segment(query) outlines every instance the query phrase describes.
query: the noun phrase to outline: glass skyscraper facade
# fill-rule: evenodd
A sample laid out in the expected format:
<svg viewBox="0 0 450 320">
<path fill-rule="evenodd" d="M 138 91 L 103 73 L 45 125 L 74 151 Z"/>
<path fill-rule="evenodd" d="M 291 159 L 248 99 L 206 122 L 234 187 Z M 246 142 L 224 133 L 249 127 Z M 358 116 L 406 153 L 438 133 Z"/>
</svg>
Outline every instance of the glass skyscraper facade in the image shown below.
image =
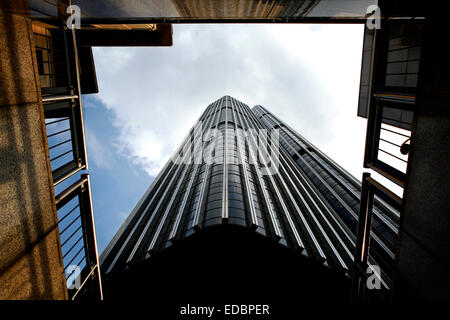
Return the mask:
<svg viewBox="0 0 450 320">
<path fill-rule="evenodd" d="M 295 162 L 299 167 L 300 171 L 306 175 L 310 184 L 339 218 L 340 222 L 345 224 L 351 234 L 356 237 L 357 230 L 361 189 L 361 183 L 350 174 L 304 138 L 262 106 L 254 106 L 253 111 L 266 128 L 280 128 L 280 144 L 284 150 Z M 371 235 L 372 239 L 370 255 L 373 259 L 369 262 L 380 267 L 385 285 L 391 287 L 394 269 L 395 248 L 399 225 L 399 212 L 375 197 L 374 217 L 372 223 L 372 230 Z"/>
<path fill-rule="evenodd" d="M 137 270 L 143 265 L 188 242 L 191 237 L 197 239 L 193 250 L 203 242 L 215 243 L 212 239 L 223 236 L 231 242 L 239 240 L 236 247 L 243 248 L 247 239 L 257 246 L 267 246 L 297 256 L 321 270 L 330 270 L 331 274 L 347 279 L 353 263 L 361 187 L 361 183 L 300 135 L 262 106 L 256 106 L 252 109 L 243 103 L 229 96 L 224 96 L 209 105 L 171 158 L 158 175 L 104 252 L 102 256 L 101 268 L 106 278 Z M 383 286 L 391 286 L 395 243 L 398 230 L 398 213 L 376 198 L 369 263 L 381 267 Z M 188 260 L 176 262 L 181 264 L 190 263 L 190 247 L 180 253 Z M 206 255 L 213 251 L 220 254 L 220 246 L 207 248 Z M 246 248 L 248 254 L 262 249 L 253 247 Z M 231 257 L 225 263 L 240 264 Z M 205 259 L 207 265 L 213 260 Z"/>
</svg>

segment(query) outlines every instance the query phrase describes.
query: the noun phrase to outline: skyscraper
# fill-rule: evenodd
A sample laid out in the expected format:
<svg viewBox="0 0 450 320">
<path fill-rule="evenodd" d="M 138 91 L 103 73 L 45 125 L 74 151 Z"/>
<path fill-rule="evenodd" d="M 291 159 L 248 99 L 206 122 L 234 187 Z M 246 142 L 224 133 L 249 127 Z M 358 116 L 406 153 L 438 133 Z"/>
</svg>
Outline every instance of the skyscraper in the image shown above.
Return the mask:
<svg viewBox="0 0 450 320">
<path fill-rule="evenodd" d="M 310 183 L 332 209 L 336 213 L 352 234 L 356 236 L 360 201 L 361 183 L 350 174 L 285 123 L 279 119 L 262 106 L 254 106 L 253 111 L 266 128 L 280 128 L 280 143 L 289 156 L 293 159 L 300 169 L 309 179 Z M 395 250 L 395 246 L 398 232 L 399 212 L 379 199 L 375 198 L 374 216 L 371 235 L 373 239 L 371 246 L 371 256 L 376 259 L 370 263 L 379 265 L 383 275 L 382 279 L 389 288 L 392 284 Z"/>
<path fill-rule="evenodd" d="M 349 274 L 353 260 L 360 188 L 359 182 L 292 129 L 261 106 L 251 108 L 228 95 L 210 104 L 169 161 L 158 175 L 104 252 L 101 258 L 106 287 L 113 297 L 140 296 L 149 291 L 179 295 L 194 284 L 205 294 L 219 297 L 235 287 L 235 295 L 280 296 L 286 293 L 285 286 L 291 286 L 298 291 L 295 297 L 347 298 L 349 293 Z M 397 217 L 387 205 L 378 201 L 373 233 L 375 254 L 369 262 L 381 266 L 384 286 L 389 286 L 389 272 L 384 277 L 384 268 L 388 269 L 395 240 Z"/>
</svg>

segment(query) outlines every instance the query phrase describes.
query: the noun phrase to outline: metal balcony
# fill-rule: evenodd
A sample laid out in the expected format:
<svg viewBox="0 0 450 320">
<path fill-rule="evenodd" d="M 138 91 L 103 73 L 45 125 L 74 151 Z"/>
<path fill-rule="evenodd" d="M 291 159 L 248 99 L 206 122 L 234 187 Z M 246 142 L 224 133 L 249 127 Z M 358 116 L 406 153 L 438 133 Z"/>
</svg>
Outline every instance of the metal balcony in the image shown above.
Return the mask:
<svg viewBox="0 0 450 320">
<path fill-rule="evenodd" d="M 66 187 L 54 197 L 58 214 L 58 223 L 65 275 L 69 299 L 87 298 L 100 301 L 103 297 L 95 232 L 95 226 L 92 208 L 89 174 L 79 174 L 88 167 L 87 162 L 83 120 L 81 99 L 80 80 L 76 41 L 74 31 L 66 29 L 60 20 L 54 20 L 55 25 L 41 24 L 37 23 L 33 28 L 34 32 L 37 59 L 45 121 L 48 148 L 55 192 Z"/>
</svg>

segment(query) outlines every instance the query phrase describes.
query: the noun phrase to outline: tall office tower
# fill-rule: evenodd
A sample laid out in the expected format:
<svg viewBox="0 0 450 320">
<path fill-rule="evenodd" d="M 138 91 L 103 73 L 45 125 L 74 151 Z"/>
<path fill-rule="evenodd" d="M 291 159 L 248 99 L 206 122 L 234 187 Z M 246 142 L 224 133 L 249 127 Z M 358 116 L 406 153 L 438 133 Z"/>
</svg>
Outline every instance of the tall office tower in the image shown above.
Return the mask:
<svg viewBox="0 0 450 320">
<path fill-rule="evenodd" d="M 228 95 L 210 104 L 169 161 L 158 175 L 104 252 L 101 261 L 105 290 L 112 297 L 146 297 L 153 291 L 160 296 L 181 297 L 185 293 L 191 298 L 193 285 L 203 297 L 216 298 L 227 296 L 232 289 L 232 297 L 269 296 L 285 299 L 314 298 L 347 298 L 349 294 L 349 271 L 352 267 L 355 242 L 355 230 L 360 183 L 286 125 L 258 105 L 253 112 L 248 106 Z M 381 226 L 395 219 L 379 211 L 379 228 L 374 231 L 378 244 L 388 251 L 391 245 L 389 232 L 384 233 Z"/>
<path fill-rule="evenodd" d="M 361 190 L 361 182 L 357 180 L 350 174 L 313 145 L 289 126 L 263 107 L 258 105 L 252 110 L 266 129 L 279 128 L 280 132 L 280 143 L 289 156 L 294 160 L 301 170 L 308 178 L 309 183 L 345 224 L 352 234 L 356 236 L 357 230 Z M 371 264 L 380 266 L 384 286 L 391 287 L 394 273 L 394 254 L 398 231 L 399 213 L 387 204 L 375 197 L 375 203 L 371 234 L 372 240 L 370 247 Z"/>
</svg>

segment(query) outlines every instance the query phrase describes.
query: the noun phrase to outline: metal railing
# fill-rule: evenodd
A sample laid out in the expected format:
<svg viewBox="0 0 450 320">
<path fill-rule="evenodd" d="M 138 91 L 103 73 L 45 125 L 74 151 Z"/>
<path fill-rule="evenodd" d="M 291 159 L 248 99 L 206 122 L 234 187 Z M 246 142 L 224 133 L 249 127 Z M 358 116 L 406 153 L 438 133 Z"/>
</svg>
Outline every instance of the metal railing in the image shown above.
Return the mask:
<svg viewBox="0 0 450 320">
<path fill-rule="evenodd" d="M 50 90 L 42 90 L 47 94 L 43 96 L 44 112 L 46 120 L 47 137 L 54 185 L 58 184 L 62 181 L 83 169 L 87 169 L 87 162 L 85 149 L 84 136 L 81 118 L 82 116 L 79 110 L 82 107 L 77 102 L 78 96 L 73 94 L 73 89 L 68 89 L 68 95 L 61 94 L 62 88 L 52 88 L 53 95 L 49 94 Z"/>
<path fill-rule="evenodd" d="M 405 187 L 409 153 L 411 140 L 415 99 L 413 94 L 383 92 L 376 92 L 372 94 L 368 115 L 364 162 L 364 167 L 369 168 L 401 187 Z M 400 216 L 402 199 L 382 184 L 371 178 L 369 173 L 363 174 L 359 217 L 358 221 L 357 238 L 354 259 L 351 296 L 352 300 L 375 299 L 389 299 L 392 291 L 391 287 L 394 281 L 394 265 L 390 265 L 388 269 L 384 269 L 376 263 L 384 262 L 377 259 L 375 252 L 371 254 L 370 250 L 372 217 L 374 210 L 374 196 L 381 200 Z M 383 284 L 375 290 L 370 290 L 368 283 L 374 277 Z"/>
<path fill-rule="evenodd" d="M 406 181 L 406 172 L 415 105 L 415 100 L 423 40 L 424 19 L 407 18 L 409 19 L 388 19 L 381 21 L 381 28 L 376 30 L 374 34 L 369 34 L 367 41 L 370 46 L 370 70 L 365 70 L 371 74 L 366 83 L 369 89 L 364 93 L 368 99 L 368 120 L 364 161 L 364 167 L 372 169 L 403 188 Z"/>
<path fill-rule="evenodd" d="M 98 299 L 102 299 L 102 289 L 96 240 L 95 233 L 95 225 L 92 210 L 89 175 L 87 174 L 82 174 L 80 179 L 60 193 L 55 199 L 58 212 L 60 234 L 65 274 L 68 288 L 69 298 L 74 299 L 82 292 L 86 292 L 88 296 L 93 296 Z"/>
<path fill-rule="evenodd" d="M 75 32 L 66 28 L 60 20 L 54 20 L 55 25 L 44 30 L 39 26 L 40 34 L 35 33 L 35 41 L 38 60 L 38 68 L 40 73 L 42 98 L 47 136 L 47 141 L 55 193 L 69 183 L 70 177 L 76 180 L 78 173 L 78 180 L 55 196 L 64 270 L 68 291 L 69 299 L 80 299 L 89 298 L 98 300 L 103 298 L 95 231 L 95 226 L 92 208 L 89 175 L 85 174 L 79 174 L 81 170 L 87 169 L 87 163 L 80 86 L 80 79 Z"/>
<path fill-rule="evenodd" d="M 367 127 L 364 160 L 363 166 L 372 170 L 400 187 L 400 192 L 404 189 L 407 181 L 408 158 L 411 145 L 411 132 L 413 128 L 413 122 L 416 96 L 420 68 L 423 27 L 424 23 L 423 19 L 391 19 L 382 20 L 381 28 L 370 34 L 368 38 L 367 60 L 370 60 L 370 67 L 366 70 L 370 76 L 365 78 L 362 103 L 367 103 Z M 371 178 L 369 173 L 363 173 L 362 188 L 352 283 L 352 300 L 372 298 L 389 298 L 395 274 L 395 265 L 392 273 L 379 269 L 378 277 L 385 280 L 388 285 L 379 290 L 369 290 L 367 282 L 373 275 L 373 263 L 378 263 L 374 257 L 375 251 L 371 254 L 370 245 L 371 241 L 370 232 L 375 202 L 379 199 L 393 210 L 399 218 L 402 207 L 402 198 L 377 181 Z M 394 191 L 396 186 L 390 186 Z"/>
<path fill-rule="evenodd" d="M 389 124 L 394 120 L 389 117 L 389 112 L 402 112 L 406 111 L 412 113 L 415 101 L 415 97 L 402 95 L 388 94 L 374 94 L 374 98 L 369 111 L 366 138 L 366 146 L 364 160 L 364 168 L 370 168 L 402 187 L 404 187 L 406 179 L 406 172 L 410 145 L 411 129 L 405 129 L 412 126 L 412 120 L 405 120 L 403 123 L 403 128 Z M 397 116 L 395 121 L 399 121 Z"/>
<path fill-rule="evenodd" d="M 376 196 L 384 201 L 394 209 L 400 211 L 402 203 L 401 198 L 396 195 L 377 181 L 370 177 L 370 173 L 363 173 L 362 184 L 360 208 L 357 231 L 357 237 L 355 247 L 352 282 L 351 297 L 352 300 L 361 300 L 370 297 L 370 298 L 383 299 L 389 298 L 390 292 L 390 288 L 382 284 L 384 275 L 381 269 L 377 270 L 371 267 L 370 243 L 371 239 L 370 234 L 372 223 L 374 196 Z M 381 285 L 377 288 L 369 288 L 367 281 L 372 275 Z M 392 284 L 392 279 L 388 279 Z"/>
<path fill-rule="evenodd" d="M 44 115 L 46 120 L 47 136 L 49 148 L 53 179 L 55 185 L 83 169 L 87 169 L 87 164 L 79 84 L 79 77 L 76 47 L 73 32 L 62 27 L 55 27 L 34 33 L 36 52 L 41 52 L 40 56 L 46 58 L 38 62 L 38 66 L 41 82 L 42 101 L 44 106 Z"/>
</svg>

